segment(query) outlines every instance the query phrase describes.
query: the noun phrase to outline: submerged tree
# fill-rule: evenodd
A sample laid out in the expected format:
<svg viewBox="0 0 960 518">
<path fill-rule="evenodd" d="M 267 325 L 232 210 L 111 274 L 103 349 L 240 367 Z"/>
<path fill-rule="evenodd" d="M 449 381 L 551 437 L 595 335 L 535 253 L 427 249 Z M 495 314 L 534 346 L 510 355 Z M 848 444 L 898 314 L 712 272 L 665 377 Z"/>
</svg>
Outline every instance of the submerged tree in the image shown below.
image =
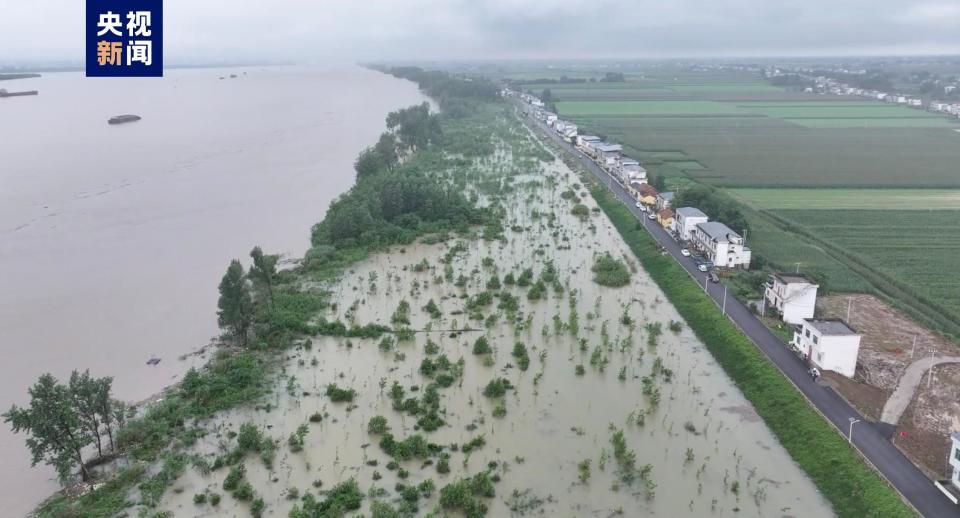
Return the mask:
<svg viewBox="0 0 960 518">
<path fill-rule="evenodd" d="M 260 247 L 256 245 L 250 253 L 253 263 L 249 271 L 249 276 L 255 285 L 263 289 L 267 296 L 271 311 L 274 309 L 274 294 L 273 290 L 276 283 L 277 273 L 277 263 L 279 259 L 279 255 L 265 255 Z"/>
<path fill-rule="evenodd" d="M 73 404 L 69 388 L 59 383 L 51 374 L 43 374 L 29 390 L 30 402 L 28 407 L 22 408 L 14 405 L 3 415 L 5 422 L 10 423 L 14 433 L 25 432 L 29 435 L 25 442 L 31 453 L 33 465 L 43 462 L 55 468 L 61 481 L 66 482 L 78 465 L 84 482 L 90 480 L 90 474 L 83 461 L 82 452 L 83 447 L 90 443 L 92 438 Z"/>
<path fill-rule="evenodd" d="M 251 298 L 246 285 L 246 277 L 243 267 L 238 260 L 233 260 L 219 285 L 218 316 L 218 323 L 220 327 L 226 329 L 240 346 L 246 346 L 253 315 Z"/>
</svg>

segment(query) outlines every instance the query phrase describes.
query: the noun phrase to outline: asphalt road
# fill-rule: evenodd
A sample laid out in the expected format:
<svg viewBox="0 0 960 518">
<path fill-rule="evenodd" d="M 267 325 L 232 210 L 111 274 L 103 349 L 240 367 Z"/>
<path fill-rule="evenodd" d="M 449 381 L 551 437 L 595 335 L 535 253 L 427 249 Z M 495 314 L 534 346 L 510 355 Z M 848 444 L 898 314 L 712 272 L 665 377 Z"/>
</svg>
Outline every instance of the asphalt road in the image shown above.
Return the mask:
<svg viewBox="0 0 960 518">
<path fill-rule="evenodd" d="M 803 360 L 797 356 L 751 313 L 747 307 L 732 296 L 726 296 L 724 285 L 709 282 L 705 273 L 699 271 L 691 258 L 682 256 L 680 244 L 656 221 L 647 219 L 646 213 L 635 207 L 635 201 L 620 183 L 570 144 L 563 141 L 557 133 L 539 122 L 534 122 L 548 135 L 598 177 L 631 211 L 652 235 L 711 297 L 721 308 L 725 306 L 725 312 L 732 321 L 779 369 L 796 386 L 827 420 L 836 426 L 839 432 L 846 437 L 850 429 L 851 418 L 860 421 L 853 425 L 852 443 L 923 517 L 934 518 L 960 516 L 960 509 L 943 495 L 924 474 L 905 457 L 889 440 L 894 428 L 880 423 L 870 422 L 829 387 L 818 385 L 807 372 L 808 368 Z"/>
</svg>

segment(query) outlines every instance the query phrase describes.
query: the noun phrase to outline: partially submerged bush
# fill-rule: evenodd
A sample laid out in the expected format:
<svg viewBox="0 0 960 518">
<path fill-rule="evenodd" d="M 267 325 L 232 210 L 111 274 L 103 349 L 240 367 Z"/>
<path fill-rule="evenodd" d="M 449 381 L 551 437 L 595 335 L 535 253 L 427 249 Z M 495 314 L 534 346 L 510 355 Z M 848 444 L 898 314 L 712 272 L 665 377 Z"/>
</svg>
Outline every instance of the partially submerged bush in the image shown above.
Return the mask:
<svg viewBox="0 0 960 518">
<path fill-rule="evenodd" d="M 613 257 L 609 252 L 597 257 L 591 270 L 594 274 L 594 282 L 604 286 L 613 287 L 619 287 L 627 285 L 630 280 L 630 273 L 623 261 Z"/>
</svg>

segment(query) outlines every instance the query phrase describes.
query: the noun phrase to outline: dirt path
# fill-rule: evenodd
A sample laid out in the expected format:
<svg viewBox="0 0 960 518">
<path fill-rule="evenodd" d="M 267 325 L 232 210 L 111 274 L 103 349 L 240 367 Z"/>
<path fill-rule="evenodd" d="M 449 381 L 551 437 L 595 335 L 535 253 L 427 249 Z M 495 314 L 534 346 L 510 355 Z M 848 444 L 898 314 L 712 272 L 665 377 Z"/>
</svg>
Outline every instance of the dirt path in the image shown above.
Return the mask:
<svg viewBox="0 0 960 518">
<path fill-rule="evenodd" d="M 912 399 L 915 392 L 924 375 L 931 365 L 935 366 L 946 363 L 960 363 L 960 357 L 954 356 L 938 356 L 931 358 L 922 358 L 912 363 L 906 370 L 900 379 L 896 388 L 884 406 L 881 417 L 882 422 L 896 425 L 900 418 Z"/>
</svg>

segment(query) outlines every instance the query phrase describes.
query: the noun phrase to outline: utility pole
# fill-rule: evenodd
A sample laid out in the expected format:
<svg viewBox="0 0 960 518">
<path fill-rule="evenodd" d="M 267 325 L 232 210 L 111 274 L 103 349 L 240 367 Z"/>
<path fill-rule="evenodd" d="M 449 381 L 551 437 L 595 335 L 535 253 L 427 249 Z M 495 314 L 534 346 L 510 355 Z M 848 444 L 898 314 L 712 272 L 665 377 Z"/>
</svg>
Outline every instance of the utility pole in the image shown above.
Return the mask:
<svg viewBox="0 0 960 518">
<path fill-rule="evenodd" d="M 846 316 L 846 322 L 850 324 L 850 317 L 852 305 L 852 298 L 848 298 L 848 306 Z"/>
<path fill-rule="evenodd" d="M 724 289 L 722 307 L 722 314 L 726 315 L 725 311 L 727 295 L 727 286 L 728 285 L 724 284 Z"/>
<path fill-rule="evenodd" d="M 795 263 L 796 267 L 795 273 L 799 274 L 800 262 L 797 262 Z"/>
<path fill-rule="evenodd" d="M 913 339 L 913 342 L 911 352 L 911 361 L 914 357 L 917 340 L 917 335 L 915 335 Z"/>
<path fill-rule="evenodd" d="M 928 381 L 927 385 L 928 391 L 931 387 L 934 365 L 934 351 L 935 350 L 931 349 L 930 356 L 930 363 L 928 373 Z"/>
</svg>

